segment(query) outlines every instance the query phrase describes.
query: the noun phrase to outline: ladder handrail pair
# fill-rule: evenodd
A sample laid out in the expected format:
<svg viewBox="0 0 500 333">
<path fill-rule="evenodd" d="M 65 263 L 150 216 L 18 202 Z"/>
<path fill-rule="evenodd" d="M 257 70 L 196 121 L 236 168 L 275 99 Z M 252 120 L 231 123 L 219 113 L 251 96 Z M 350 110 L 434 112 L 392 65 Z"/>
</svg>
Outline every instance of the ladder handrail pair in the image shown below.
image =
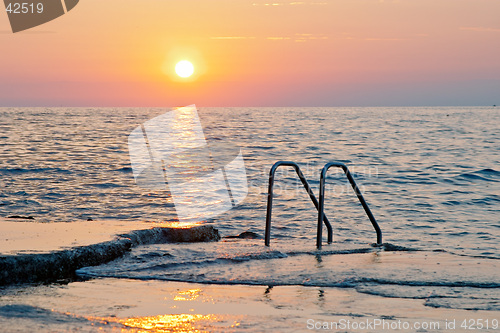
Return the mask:
<svg viewBox="0 0 500 333">
<path fill-rule="evenodd" d="M 342 168 L 352 187 L 356 195 L 364 209 L 377 234 L 377 244 L 382 244 L 382 233 L 361 192 L 355 182 L 348 168 L 345 164 L 338 162 L 330 162 L 325 165 L 321 172 L 320 178 L 319 201 L 315 197 L 307 181 L 303 175 L 297 163 L 289 161 L 278 161 L 271 168 L 269 176 L 269 183 L 267 203 L 266 225 L 265 236 L 265 245 L 269 247 L 270 241 L 270 234 L 271 222 L 274 176 L 277 168 L 282 165 L 285 166 L 292 166 L 295 170 L 311 199 L 318 211 L 317 236 L 317 249 L 321 249 L 322 245 L 322 227 L 323 221 L 328 230 L 328 243 L 333 242 L 333 233 L 331 225 L 324 213 L 325 185 L 326 174 L 329 168 L 334 167 Z"/>
</svg>

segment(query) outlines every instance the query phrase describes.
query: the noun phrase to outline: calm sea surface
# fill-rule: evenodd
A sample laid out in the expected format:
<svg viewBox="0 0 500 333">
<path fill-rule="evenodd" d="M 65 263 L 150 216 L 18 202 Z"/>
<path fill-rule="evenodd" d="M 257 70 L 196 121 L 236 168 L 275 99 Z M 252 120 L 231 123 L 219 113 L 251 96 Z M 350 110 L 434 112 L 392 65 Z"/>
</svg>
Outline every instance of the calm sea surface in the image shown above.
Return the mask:
<svg viewBox="0 0 500 333">
<path fill-rule="evenodd" d="M 326 273 L 326 268 L 307 264 L 315 249 L 316 217 L 315 209 L 292 171 L 284 168 L 276 175 L 271 250 L 264 248 L 262 240 L 252 240 L 245 243 L 187 244 L 174 249 L 169 245 L 142 247 L 120 262 L 81 271 L 92 276 L 110 276 L 222 283 L 291 284 L 339 286 L 346 282 L 362 291 L 368 283 L 376 284 L 380 294 L 396 297 L 411 294 L 408 284 L 424 286 L 421 293 L 436 292 L 437 285 L 449 288 L 439 295 L 457 294 L 456 287 L 465 286 L 470 307 L 478 309 L 500 309 L 498 266 L 500 255 L 500 113 L 498 108 L 477 107 L 401 108 L 200 108 L 199 113 L 208 142 L 235 144 L 242 148 L 249 185 L 249 195 L 238 207 L 207 222 L 218 228 L 223 236 L 235 235 L 248 230 L 264 235 L 268 172 L 275 161 L 284 160 L 298 162 L 317 195 L 320 169 L 329 161 L 341 161 L 349 166 L 383 232 L 384 241 L 404 248 L 446 255 L 450 261 L 477 258 L 492 271 L 483 276 L 454 271 L 426 272 L 416 276 L 410 266 L 399 265 L 397 278 L 386 273 L 370 271 L 371 280 L 367 281 L 350 271 Z M 176 215 L 169 192 L 144 190 L 136 186 L 129 161 L 127 138 L 131 131 L 144 122 L 170 110 L 158 108 L 0 108 L 0 216 L 22 215 L 33 216 L 37 222 L 75 222 L 90 219 L 146 220 L 158 222 L 176 220 Z M 323 246 L 326 262 L 341 253 L 353 256 L 367 249 L 376 239 L 372 227 L 343 175 L 332 169 L 327 180 L 326 213 L 334 226 L 335 244 Z M 276 270 L 272 279 L 264 273 L 258 274 L 260 262 L 284 259 L 290 265 L 287 270 Z M 452 297 L 434 306 L 457 307 Z M 246 275 L 237 269 L 242 262 L 255 274 Z"/>
</svg>

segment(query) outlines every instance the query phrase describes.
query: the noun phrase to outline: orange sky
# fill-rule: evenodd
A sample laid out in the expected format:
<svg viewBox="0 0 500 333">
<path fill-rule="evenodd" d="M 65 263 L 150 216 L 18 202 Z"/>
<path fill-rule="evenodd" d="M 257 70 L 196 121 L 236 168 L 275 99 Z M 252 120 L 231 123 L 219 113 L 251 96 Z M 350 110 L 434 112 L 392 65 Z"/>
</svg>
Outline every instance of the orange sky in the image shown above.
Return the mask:
<svg viewBox="0 0 500 333">
<path fill-rule="evenodd" d="M 201 106 L 245 106 L 444 105 L 500 105 L 500 0 L 317 0 L 311 1 L 207 0 L 82 0 L 67 14 L 39 27 L 13 34 L 3 7 L 0 16 L 0 106 L 177 106 L 193 104 Z M 190 59 L 197 69 L 196 78 L 181 81 L 172 74 L 176 61 Z"/>
</svg>

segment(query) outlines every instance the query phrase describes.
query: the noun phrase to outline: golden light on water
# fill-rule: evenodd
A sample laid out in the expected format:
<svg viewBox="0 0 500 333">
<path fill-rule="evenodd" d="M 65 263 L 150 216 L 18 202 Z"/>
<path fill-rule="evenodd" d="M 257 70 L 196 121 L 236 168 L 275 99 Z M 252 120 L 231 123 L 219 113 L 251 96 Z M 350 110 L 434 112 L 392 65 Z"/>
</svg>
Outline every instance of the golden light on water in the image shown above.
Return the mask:
<svg viewBox="0 0 500 333">
<path fill-rule="evenodd" d="M 202 225 L 205 221 L 188 222 L 172 221 L 163 221 L 161 227 L 163 227 L 177 229 L 186 229 L 194 227 L 200 225 Z"/>
<path fill-rule="evenodd" d="M 223 332 L 232 331 L 240 325 L 241 319 L 245 316 L 214 313 L 208 313 L 203 310 L 200 313 L 195 309 L 199 303 L 205 304 L 210 301 L 203 298 L 203 290 L 199 288 L 190 288 L 186 289 L 179 289 L 174 293 L 164 298 L 169 303 L 174 312 L 179 311 L 178 313 L 169 313 L 157 315 L 145 316 L 105 317 L 95 316 L 83 316 L 88 320 L 95 323 L 99 323 L 111 327 L 121 327 L 121 332 L 153 332 L 157 333 L 176 332 L 206 332 L 221 331 Z M 65 313 L 68 315 L 75 316 L 73 313 Z M 178 310 L 181 306 L 185 310 Z M 98 329 L 103 329 L 101 325 Z"/>
<path fill-rule="evenodd" d="M 166 314 L 164 315 L 124 318 L 106 317 L 85 317 L 89 320 L 94 321 L 98 321 L 105 324 L 115 323 L 120 324 L 134 332 L 152 332 L 156 333 L 179 332 L 183 333 L 206 332 L 212 331 L 211 327 L 223 331 L 231 328 L 235 328 L 239 326 L 240 322 L 232 320 L 232 322 L 227 320 L 227 316 L 223 315 L 209 314 L 204 315 L 200 314 Z M 129 332 L 124 328 L 121 332 Z"/>
<path fill-rule="evenodd" d="M 201 321 L 216 321 L 217 319 L 216 315 L 186 314 L 178 314 L 176 315 L 162 315 L 146 317 L 130 318 L 119 320 L 118 321 L 125 326 L 132 328 L 143 329 L 154 332 L 202 332 L 197 324 Z"/>
<path fill-rule="evenodd" d="M 199 296 L 201 291 L 202 290 L 198 288 L 196 289 L 190 289 L 185 291 L 181 291 L 179 292 L 179 296 L 175 296 L 174 299 L 176 301 L 191 301 L 196 300 Z"/>
</svg>

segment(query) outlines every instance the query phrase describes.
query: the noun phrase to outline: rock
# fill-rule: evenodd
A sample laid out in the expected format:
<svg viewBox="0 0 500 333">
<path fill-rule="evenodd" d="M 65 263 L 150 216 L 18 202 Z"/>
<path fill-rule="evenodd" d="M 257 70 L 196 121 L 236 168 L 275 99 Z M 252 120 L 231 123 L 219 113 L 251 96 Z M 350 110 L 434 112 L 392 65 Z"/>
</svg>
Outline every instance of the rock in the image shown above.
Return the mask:
<svg viewBox="0 0 500 333">
<path fill-rule="evenodd" d="M 236 236 L 226 236 L 223 238 L 236 239 L 234 238 L 245 239 L 263 239 L 263 237 L 254 232 L 249 231 L 245 231 Z"/>
<path fill-rule="evenodd" d="M 221 238 L 217 229 L 216 229 L 211 226 L 196 226 L 198 227 L 187 228 L 189 229 L 167 228 L 163 228 L 163 232 L 168 242 L 206 242 L 217 241 Z"/>
</svg>

